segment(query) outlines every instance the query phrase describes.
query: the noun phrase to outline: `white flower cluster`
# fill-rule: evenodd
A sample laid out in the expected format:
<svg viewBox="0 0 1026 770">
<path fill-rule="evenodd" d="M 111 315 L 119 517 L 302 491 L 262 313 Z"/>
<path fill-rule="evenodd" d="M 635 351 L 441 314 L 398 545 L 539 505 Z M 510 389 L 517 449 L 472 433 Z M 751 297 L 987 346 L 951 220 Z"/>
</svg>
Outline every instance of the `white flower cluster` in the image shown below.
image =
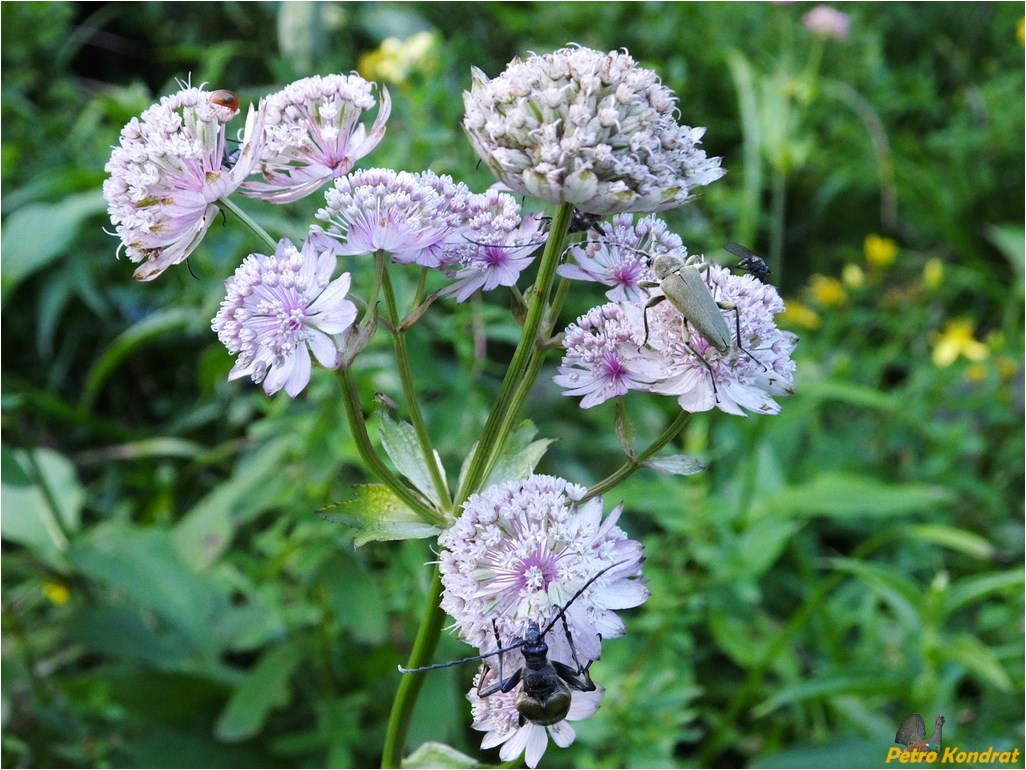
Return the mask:
<svg viewBox="0 0 1026 770">
<path fill-rule="evenodd" d="M 350 273 L 345 273 L 331 281 L 338 259 L 331 250 L 321 250 L 309 239 L 299 251 L 286 239 L 281 239 L 274 255 L 252 254 L 245 259 L 232 278 L 226 280 L 227 295 L 211 325 L 231 354 L 238 354 L 238 360 L 229 375 L 229 381 L 247 375 L 255 382 L 263 382 L 265 392 L 270 395 L 284 388 L 293 399 L 304 389 L 311 377 L 311 351 L 320 364 L 327 369 L 338 368 L 338 352 L 344 346 L 344 334 L 356 321 L 357 307 L 346 298 L 350 284 Z"/>
<path fill-rule="evenodd" d="M 360 121 L 366 111 L 374 107 L 373 84 L 354 74 L 348 75 L 335 74 L 323 77 L 315 76 L 299 80 L 266 98 L 266 114 L 257 170 L 263 175 L 265 182 L 248 182 L 244 188 L 247 195 L 278 203 L 292 202 L 315 192 L 327 181 L 348 173 L 357 161 L 372 151 L 383 138 L 391 104 L 387 89 L 381 88 L 381 104 L 374 122 L 369 131 Z"/>
<path fill-rule="evenodd" d="M 133 275 L 137 280 L 150 281 L 172 265 L 183 262 L 199 244 L 218 211 L 217 200 L 236 190 L 252 170 L 257 152 L 252 142 L 244 142 L 234 165 L 226 166 L 226 125 L 239 111 L 238 99 L 229 91 L 209 91 L 187 86 L 176 94 L 165 97 L 125 125 L 105 169 L 111 176 L 102 185 L 111 218 L 126 254 L 134 262 L 144 262 Z M 263 113 L 250 109 L 245 135 L 260 135 Z"/>
<path fill-rule="evenodd" d="M 518 193 L 554 203 L 570 203 L 582 211 L 595 214 L 659 211 L 686 203 L 694 187 L 709 184 L 724 175 L 719 158 L 709 158 L 698 146 L 705 130 L 676 123 L 677 99 L 653 71 L 639 67 L 626 52 L 603 53 L 586 48 L 568 47 L 549 54 L 514 60 L 501 75 L 491 80 L 475 68 L 472 89 L 464 94 L 465 114 L 464 127 L 476 151 L 503 183 Z"/>
</svg>

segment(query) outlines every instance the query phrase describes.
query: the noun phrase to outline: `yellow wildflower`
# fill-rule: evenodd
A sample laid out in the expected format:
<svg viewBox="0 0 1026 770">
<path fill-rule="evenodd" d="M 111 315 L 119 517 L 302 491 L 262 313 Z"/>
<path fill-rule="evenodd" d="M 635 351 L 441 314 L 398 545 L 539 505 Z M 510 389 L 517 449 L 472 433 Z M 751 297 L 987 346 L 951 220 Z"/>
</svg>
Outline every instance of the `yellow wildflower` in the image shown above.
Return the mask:
<svg viewBox="0 0 1026 770">
<path fill-rule="evenodd" d="M 931 291 L 938 289 L 943 281 L 944 275 L 944 268 L 943 261 L 938 258 L 931 258 L 925 264 L 923 270 L 923 283 L 926 288 Z"/>
<path fill-rule="evenodd" d="M 842 280 L 845 286 L 852 289 L 858 289 L 864 286 L 865 282 L 865 273 L 859 265 L 849 263 L 845 265 L 842 271 Z"/>
<path fill-rule="evenodd" d="M 790 299 L 785 302 L 785 310 L 778 316 L 782 324 L 804 328 L 812 330 L 818 328 L 821 322 L 820 315 L 815 311 L 800 301 L 794 299 Z"/>
<path fill-rule="evenodd" d="M 835 307 L 844 303 L 847 298 L 845 287 L 840 281 L 834 278 L 817 274 L 810 277 L 809 290 L 810 294 L 815 302 L 824 307 Z"/>
<path fill-rule="evenodd" d="M 1017 39 L 1020 44 L 1024 44 L 1026 41 L 1026 17 L 1021 17 L 1017 25 L 1016 34 Z"/>
<path fill-rule="evenodd" d="M 70 591 L 65 585 L 53 582 L 46 582 L 41 586 L 41 591 L 46 598 L 53 604 L 57 606 L 64 605 L 68 600 L 70 596 Z"/>
<path fill-rule="evenodd" d="M 386 38 L 377 49 L 361 56 L 358 65 L 358 70 L 363 77 L 369 80 L 383 80 L 398 84 L 405 82 L 414 70 L 431 70 L 435 63 L 432 56 L 435 37 L 432 32 L 422 31 L 411 36 L 402 41 L 394 37 Z"/>
<path fill-rule="evenodd" d="M 864 252 L 866 260 L 873 268 L 886 268 L 894 263 L 897 253 L 898 247 L 895 241 L 875 234 L 868 234 L 864 241 Z"/>
<path fill-rule="evenodd" d="M 987 359 L 989 352 L 987 345 L 975 339 L 973 335 L 974 327 L 972 321 L 961 319 L 948 322 L 942 332 L 931 335 L 934 348 L 932 357 L 934 364 L 940 367 L 950 366 L 961 355 L 972 361 L 977 362 Z"/>
</svg>

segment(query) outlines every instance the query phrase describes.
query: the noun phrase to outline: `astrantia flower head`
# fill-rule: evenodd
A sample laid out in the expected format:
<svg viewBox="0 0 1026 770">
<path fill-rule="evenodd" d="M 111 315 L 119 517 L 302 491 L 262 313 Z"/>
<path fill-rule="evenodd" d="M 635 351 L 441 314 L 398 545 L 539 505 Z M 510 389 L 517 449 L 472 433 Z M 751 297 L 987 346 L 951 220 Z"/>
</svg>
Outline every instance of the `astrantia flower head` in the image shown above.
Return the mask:
<svg viewBox="0 0 1026 770">
<path fill-rule="evenodd" d="M 521 725 L 520 715 L 515 706 L 516 689 L 508 693 L 497 692 L 485 698 L 478 696 L 478 688 L 483 676 L 488 678 L 486 686 L 494 680 L 497 674 L 493 664 L 487 664 L 488 668 L 482 666 L 467 697 L 472 704 L 473 724 L 474 729 L 486 732 L 481 745 L 484 750 L 502 745 L 499 755 L 501 762 L 511 762 L 523 753 L 527 765 L 532 768 L 536 767 L 547 747 L 549 735 L 560 748 L 568 747 L 577 736 L 569 721 L 578 721 L 589 718 L 597 711 L 605 689 L 598 684 L 595 691 L 587 692 L 572 690 L 570 710 L 565 719 L 554 724 L 545 726 L 526 721 Z"/>
<path fill-rule="evenodd" d="M 567 351 L 554 382 L 565 389 L 562 395 L 583 396 L 581 408 L 590 408 L 611 398 L 624 395 L 628 390 L 649 390 L 651 386 L 665 371 L 662 358 L 648 348 L 643 348 L 643 330 L 625 313 L 621 304 L 610 303 L 593 309 L 569 326 L 565 333 L 563 343 Z"/>
<path fill-rule="evenodd" d="M 848 36 L 851 21 L 848 15 L 832 7 L 824 5 L 818 5 L 803 16 L 803 23 L 810 32 L 820 38 L 842 41 Z"/>
<path fill-rule="evenodd" d="M 443 241 L 462 228 L 462 212 L 466 207 L 470 192 L 463 183 L 455 184 L 450 177 L 427 172 L 415 174 L 384 169 L 368 169 L 336 180 L 335 185 L 326 192 L 326 207 L 319 210 L 315 216 L 329 225 L 327 232 L 315 227 L 311 232 L 325 248 L 336 238 L 342 242 L 333 246 L 341 255 L 362 255 L 381 250 L 389 253 L 394 262 L 416 263 L 426 267 L 438 267 L 443 265 Z"/>
<path fill-rule="evenodd" d="M 273 256 L 253 254 L 246 258 L 232 277 L 226 280 L 227 295 L 211 325 L 231 353 L 240 356 L 229 375 L 230 381 L 248 374 L 256 382 L 263 382 L 264 391 L 270 395 L 283 388 L 293 399 L 306 387 L 311 375 L 311 351 L 323 367 L 337 369 L 344 334 L 353 324 L 358 313 L 355 305 L 345 298 L 350 286 L 350 273 L 330 280 L 338 259 L 331 250 L 320 250 L 308 239 L 298 251 L 288 239 L 281 239 Z"/>
<path fill-rule="evenodd" d="M 217 200 L 231 194 L 251 172 L 259 149 L 253 138 L 262 134 L 263 111 L 251 109 L 246 123 L 245 136 L 235 163 L 226 168 L 226 124 L 238 113 L 238 99 L 228 91 L 206 92 L 201 88 L 185 87 L 178 93 L 165 97 L 128 123 L 121 131 L 120 146 L 115 148 L 105 169 L 111 176 L 102 185 L 110 216 L 127 255 L 134 262 L 146 262 L 133 273 L 136 279 L 146 281 L 154 279 L 170 266 L 184 261 L 198 245 L 218 212 Z"/>
<path fill-rule="evenodd" d="M 777 329 L 774 316 L 785 309 L 775 287 L 748 275 L 737 276 L 719 265 L 711 264 L 701 269 L 715 300 L 737 310 L 722 310 L 733 342 L 726 352 L 719 351 L 690 324 L 684 324 L 684 316 L 667 300 L 646 310 L 640 305 L 625 306 L 625 311 L 639 328 L 643 325 L 646 311 L 649 331 L 648 347 L 661 357 L 665 372 L 651 385 L 652 392 L 677 396 L 681 408 L 692 413 L 716 408 L 744 417 L 744 409 L 765 414 L 776 414 L 781 409 L 772 397 L 794 393 L 794 363 L 790 356 L 797 344 L 796 335 Z"/>
<path fill-rule="evenodd" d="M 375 121 L 368 131 L 366 124 L 359 122 L 366 112 L 374 106 L 373 85 L 356 74 L 309 77 L 295 82 L 267 98 L 262 148 L 256 170 L 263 174 L 265 182 L 250 182 L 245 185 L 246 194 L 276 203 L 288 203 L 313 193 L 325 182 L 348 173 L 357 161 L 373 150 L 382 139 L 390 112 L 390 99 L 387 89 L 381 88 L 381 102 Z"/>
<path fill-rule="evenodd" d="M 554 203 L 567 202 L 588 213 L 647 212 L 663 210 L 685 203 L 694 187 L 708 184 L 724 175 L 719 158 L 709 158 L 698 146 L 705 129 L 679 125 L 676 120 L 677 102 L 672 92 L 661 84 L 655 72 L 639 67 L 626 52 L 603 53 L 586 48 L 568 47 L 546 55 L 514 60 L 501 75 L 492 80 L 474 68 L 472 89 L 464 94 L 465 113 L 464 126 L 476 151 L 501 181 L 518 193 Z"/>
<path fill-rule="evenodd" d="M 599 658 L 599 641 L 623 636 L 624 626 L 613 610 L 639 606 L 650 594 L 639 579 L 643 547 L 615 526 L 622 509 L 619 505 L 603 520 L 603 500 L 598 497 L 582 502 L 586 489 L 553 476 L 533 475 L 525 480 L 494 485 L 468 498 L 456 523 L 439 537 L 443 590 L 442 606 L 453 618 L 460 638 L 484 651 L 495 650 L 493 619 L 503 645 L 523 638 L 532 622 L 542 627 L 556 616 L 556 608 L 564 605 L 588 580 L 609 566 L 617 565 L 599 577 L 567 609 L 566 616 L 580 663 Z M 549 646 L 549 660 L 572 661 L 573 655 L 560 624 L 544 638 Z"/>
<path fill-rule="evenodd" d="M 522 271 L 530 265 L 540 244 L 538 237 L 542 229 L 542 219 L 537 215 L 520 216 L 520 206 L 513 196 L 493 188 L 483 194 L 471 196 L 464 215 L 464 227 L 450 236 L 444 247 L 443 264 L 459 268 L 455 275 L 456 281 L 441 293 L 452 297 L 462 303 L 478 290 L 490 291 L 499 286 L 513 286 Z"/>
<path fill-rule="evenodd" d="M 683 259 L 687 258 L 687 251 L 679 236 L 669 231 L 665 221 L 654 215 L 640 217 L 635 224 L 633 214 L 623 213 L 615 216 L 610 224 L 604 225 L 602 232 L 590 229 L 586 243 L 574 245 L 569 252 L 575 263 L 562 265 L 556 270 L 560 276 L 571 279 L 597 282 L 614 288 L 606 292 L 606 297 L 613 302 L 638 301 L 647 296 L 639 283 L 655 280 L 650 265 L 652 255 L 668 254 Z"/>
</svg>

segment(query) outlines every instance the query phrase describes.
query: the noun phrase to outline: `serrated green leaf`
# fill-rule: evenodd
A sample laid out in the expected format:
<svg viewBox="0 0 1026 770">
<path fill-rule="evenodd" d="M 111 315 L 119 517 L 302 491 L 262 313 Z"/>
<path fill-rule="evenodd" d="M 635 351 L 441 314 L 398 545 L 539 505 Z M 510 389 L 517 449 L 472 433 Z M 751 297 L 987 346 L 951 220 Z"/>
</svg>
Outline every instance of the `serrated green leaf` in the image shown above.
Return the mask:
<svg viewBox="0 0 1026 770">
<path fill-rule="evenodd" d="M 531 440 L 537 432 L 536 426 L 529 420 L 525 420 L 511 432 L 501 454 L 496 460 L 487 477 L 481 485 L 481 489 L 507 481 L 525 479 L 532 473 L 549 446 L 555 440 L 549 439 Z M 460 470 L 459 485 L 462 488 L 469 464 L 477 449 L 476 442 L 466 457 Z"/>
<path fill-rule="evenodd" d="M 549 446 L 555 440 L 549 439 L 531 440 L 537 432 L 536 426 L 529 420 L 525 420 L 511 432 L 501 454 L 497 458 L 482 486 L 482 488 L 509 481 L 526 479 L 533 471 Z"/>
<path fill-rule="evenodd" d="M 357 498 L 326 507 L 322 512 L 329 514 L 328 518 L 353 530 L 356 547 L 372 541 L 387 541 L 424 538 L 436 535 L 441 531 L 438 527 L 427 523 L 408 507 L 384 485 L 374 484 L 357 486 Z"/>
<path fill-rule="evenodd" d="M 288 683 L 294 671 L 303 658 L 302 648 L 293 642 L 286 642 L 263 655 L 260 661 L 247 675 L 229 699 L 216 724 L 215 733 L 220 740 L 231 742 L 244 740 L 258 733 L 273 708 L 285 704 L 289 698 Z"/>
<path fill-rule="evenodd" d="M 442 504 L 434 484 L 431 472 L 423 453 L 414 428 L 411 424 L 404 422 L 397 422 L 382 411 L 381 416 L 380 438 L 383 447 L 398 471 L 410 481 L 416 489 L 438 507 Z M 434 451 L 434 458 L 441 478 L 445 480 L 445 473 L 439 455 Z"/>
<path fill-rule="evenodd" d="M 703 472 L 706 467 L 700 459 L 692 456 L 681 454 L 676 454 L 659 457 L 653 457 L 642 464 L 661 473 L 673 475 L 691 475 Z"/>
<path fill-rule="evenodd" d="M 401 762 L 401 767 L 406 768 L 473 768 L 481 766 L 475 759 L 445 744 L 436 742 L 425 742 Z"/>
</svg>

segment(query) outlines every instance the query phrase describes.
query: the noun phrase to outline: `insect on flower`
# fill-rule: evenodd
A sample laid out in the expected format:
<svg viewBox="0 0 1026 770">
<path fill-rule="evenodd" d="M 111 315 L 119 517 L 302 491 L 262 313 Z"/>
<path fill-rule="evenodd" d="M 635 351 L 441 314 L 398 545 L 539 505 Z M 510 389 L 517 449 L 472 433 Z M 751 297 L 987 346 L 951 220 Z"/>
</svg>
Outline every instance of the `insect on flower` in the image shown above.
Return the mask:
<svg viewBox="0 0 1026 770">
<path fill-rule="evenodd" d="M 238 112 L 240 109 L 240 101 L 237 95 L 232 91 L 224 89 L 214 90 L 210 95 L 210 102 L 227 108 L 233 112 Z"/>
<path fill-rule="evenodd" d="M 686 345 L 709 371 L 712 377 L 713 391 L 716 396 L 716 378 L 711 365 L 700 352 L 689 343 L 689 325 L 694 328 L 703 339 L 722 354 L 728 354 L 734 346 L 755 362 L 760 363 L 741 344 L 740 312 L 737 305 L 715 299 L 709 285 L 702 276 L 701 269 L 709 264 L 702 261 L 701 257 L 693 256 L 686 259 L 664 254 L 652 259 L 651 267 L 657 281 L 640 283 L 642 287 L 659 288 L 663 295 L 652 298 L 646 305 L 644 319 L 645 337 L 642 345 L 647 343 L 649 334 L 647 313 L 648 309 L 666 300 L 682 315 L 682 334 Z M 721 311 L 733 311 L 735 316 L 736 338 L 732 338 L 731 332 Z"/>
<path fill-rule="evenodd" d="M 491 652 L 458 660 L 411 669 L 398 668 L 403 674 L 417 673 L 454 666 L 498 656 L 498 679 L 485 687 L 486 676 L 481 677 L 477 695 L 483 698 L 499 692 L 508 693 L 520 683 L 522 687 L 515 700 L 515 707 L 520 716 L 520 724 L 527 722 L 544 726 L 556 724 L 566 718 L 571 706 L 571 689 L 586 692 L 594 691 L 597 687 L 588 673 L 593 660 L 582 666 L 578 659 L 566 617 L 566 611 L 597 579 L 610 570 L 627 562 L 617 562 L 597 572 L 561 607 L 557 607 L 556 615 L 541 629 L 537 623 L 530 623 L 525 637 L 510 645 L 502 647 L 497 627 L 493 619 L 497 649 Z M 544 638 L 553 628 L 561 620 L 569 644 L 574 665 L 548 659 L 548 647 Z M 506 677 L 503 668 L 503 654 L 520 649 L 525 664 Z"/>
<path fill-rule="evenodd" d="M 724 248 L 729 252 L 740 258 L 737 264 L 738 268 L 746 271 L 751 275 L 761 281 L 765 282 L 766 277 L 771 273 L 770 267 L 764 259 L 740 244 L 734 243 L 729 243 Z"/>
</svg>

